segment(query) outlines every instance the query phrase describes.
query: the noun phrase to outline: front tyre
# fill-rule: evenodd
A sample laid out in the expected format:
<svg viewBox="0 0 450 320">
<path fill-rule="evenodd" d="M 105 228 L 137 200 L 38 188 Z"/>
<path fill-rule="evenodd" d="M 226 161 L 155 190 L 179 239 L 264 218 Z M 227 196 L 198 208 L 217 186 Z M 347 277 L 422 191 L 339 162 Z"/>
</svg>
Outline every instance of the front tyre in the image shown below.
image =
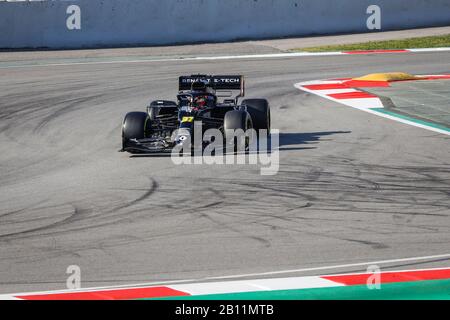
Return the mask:
<svg viewBox="0 0 450 320">
<path fill-rule="evenodd" d="M 251 117 L 249 113 L 245 111 L 239 110 L 234 110 L 226 112 L 224 119 L 224 129 L 226 137 L 226 142 L 230 142 L 230 138 L 234 139 L 232 142 L 234 145 L 234 152 L 240 151 L 241 148 L 245 149 L 241 151 L 248 151 L 251 142 L 251 138 L 252 137 L 248 136 L 249 132 L 248 130 L 253 128 L 253 125 Z M 238 136 L 243 133 L 245 136 Z"/>
<path fill-rule="evenodd" d="M 131 112 L 125 115 L 122 127 L 122 150 L 124 150 L 129 146 L 130 140 L 135 139 L 141 139 L 145 138 L 148 130 L 149 124 L 149 117 L 147 113 L 143 112 Z"/>
</svg>

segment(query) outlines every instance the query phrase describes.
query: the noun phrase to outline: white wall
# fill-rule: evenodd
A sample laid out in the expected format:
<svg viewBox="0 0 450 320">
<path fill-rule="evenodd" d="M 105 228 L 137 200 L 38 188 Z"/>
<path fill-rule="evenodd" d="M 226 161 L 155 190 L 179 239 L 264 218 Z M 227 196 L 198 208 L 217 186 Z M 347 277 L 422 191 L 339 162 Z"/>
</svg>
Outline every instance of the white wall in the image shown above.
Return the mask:
<svg viewBox="0 0 450 320">
<path fill-rule="evenodd" d="M 450 0 L 133 0 L 11 1 L 0 0 L 0 47 L 18 48 L 25 47 L 87 47 L 133 45 L 147 44 L 152 45 L 212 41 L 225 41 L 241 39 L 250 39 L 350 32 L 375 32 L 367 29 L 366 22 L 369 15 L 365 12 L 372 3 L 381 7 L 381 30 L 388 30 L 415 27 L 450 25 Z M 69 5 L 77 5 L 81 10 L 81 30 L 68 30 L 66 21 L 69 16 L 66 12 Z"/>
</svg>

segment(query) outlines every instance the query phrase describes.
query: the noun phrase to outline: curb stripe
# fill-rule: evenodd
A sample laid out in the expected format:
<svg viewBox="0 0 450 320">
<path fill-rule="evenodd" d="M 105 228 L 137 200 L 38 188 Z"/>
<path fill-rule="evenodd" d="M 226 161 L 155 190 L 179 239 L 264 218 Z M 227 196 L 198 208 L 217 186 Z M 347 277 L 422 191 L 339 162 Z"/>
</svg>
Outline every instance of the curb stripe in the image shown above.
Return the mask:
<svg viewBox="0 0 450 320">
<path fill-rule="evenodd" d="M 221 282 L 203 283 L 177 285 L 172 285 L 171 288 L 189 293 L 193 295 L 220 294 L 235 292 L 244 292 L 267 291 L 279 290 L 296 289 L 319 288 L 334 287 L 343 285 L 318 276 L 311 276 L 309 277 L 302 277 L 280 278 L 236 281 Z"/>
<path fill-rule="evenodd" d="M 167 287 L 151 287 L 149 288 L 139 288 L 119 290 L 112 290 L 102 291 L 63 293 L 55 294 L 27 295 L 17 297 L 26 300 L 117 300 L 132 299 L 147 298 L 164 297 L 187 296 L 190 294 Z"/>
<path fill-rule="evenodd" d="M 432 75 L 430 76 L 426 76 L 424 80 L 433 80 L 446 79 L 450 79 L 450 75 Z"/>
<path fill-rule="evenodd" d="M 373 81 L 355 80 L 349 80 L 344 82 L 345 86 L 352 88 L 374 87 L 390 87 L 390 86 L 389 82 L 385 81 Z"/>
<path fill-rule="evenodd" d="M 269 299 L 277 296 L 278 292 L 291 295 L 293 291 L 304 293 L 312 289 L 322 289 L 337 290 L 343 286 L 353 286 L 366 284 L 369 277 L 375 275 L 371 273 L 360 273 L 358 274 L 347 274 L 300 277 L 247 280 L 184 284 L 164 286 L 160 286 L 91 291 L 63 292 L 54 293 L 50 292 L 38 294 L 8 295 L 0 296 L 1 299 L 48 300 L 109 300 L 153 298 L 186 299 L 207 299 L 222 295 L 229 295 L 244 298 L 255 294 Z M 424 282 L 435 280 L 450 280 L 450 267 L 440 269 L 430 269 L 403 271 L 396 271 L 380 273 L 381 283 Z M 301 298 L 297 293 L 294 297 Z M 325 291 L 327 295 L 331 291 Z"/>
<path fill-rule="evenodd" d="M 316 272 L 326 270 L 331 270 L 354 267 L 366 267 L 370 265 L 380 265 L 407 262 L 430 261 L 434 259 L 450 259 L 450 253 L 443 254 L 403 258 L 373 261 L 336 265 L 295 269 L 274 271 L 258 273 L 251 273 L 225 276 L 209 277 L 197 279 L 165 281 L 163 282 L 151 282 L 136 284 L 121 285 L 104 287 L 94 287 L 76 290 L 60 290 L 36 292 L 5 294 L 0 295 L 0 300 L 21 300 L 21 297 L 35 295 L 45 295 L 65 293 L 90 292 L 98 291 L 119 290 L 127 290 L 141 288 L 159 287 L 164 283 L 165 286 L 169 286 L 184 283 L 200 283 L 215 280 L 231 280 L 231 279 L 256 277 L 273 276 L 283 274 L 288 274 L 304 272 Z M 441 270 L 445 268 L 436 268 L 434 269 L 427 269 L 430 270 Z M 425 268 L 420 270 L 407 270 L 410 271 L 417 271 L 426 270 Z M 365 273 L 357 273 L 361 275 Z"/>
<path fill-rule="evenodd" d="M 342 89 L 348 89 L 349 87 L 343 83 L 328 83 L 326 84 L 322 84 L 304 85 L 303 87 L 308 89 L 311 90 L 323 90 Z"/>
<path fill-rule="evenodd" d="M 304 85 L 303 87 L 308 89 L 311 90 L 321 90 L 342 89 L 356 88 L 371 87 L 390 87 L 390 86 L 389 82 L 383 81 L 372 81 L 352 80 L 344 80 L 343 82 L 335 83 L 316 84 L 308 85 Z"/>
<path fill-rule="evenodd" d="M 443 269 L 441 270 L 426 270 L 420 271 L 398 272 L 391 272 L 381 273 L 380 276 L 381 283 L 406 282 L 416 281 L 433 280 L 450 279 L 450 269 Z M 358 275 L 346 275 L 326 276 L 321 277 L 344 285 L 359 285 L 366 284 L 372 274 L 362 274 Z"/>
<path fill-rule="evenodd" d="M 398 53 L 406 53 L 411 51 L 407 49 L 396 49 L 394 50 L 361 50 L 349 51 L 345 51 L 342 53 L 347 54 L 379 54 Z"/>
<path fill-rule="evenodd" d="M 357 91 L 355 92 L 348 92 L 332 94 L 327 95 L 329 96 L 336 99 L 359 99 L 374 98 L 378 98 L 378 97 L 372 94 L 365 92 Z"/>
<path fill-rule="evenodd" d="M 262 291 L 252 292 L 220 294 L 212 295 L 191 296 L 179 298 L 176 297 L 158 300 L 450 300 L 450 280 L 439 280 L 419 281 L 382 284 L 379 290 L 369 288 L 366 284 L 364 285 L 346 286 L 327 288 L 317 288 L 286 290 Z"/>
</svg>

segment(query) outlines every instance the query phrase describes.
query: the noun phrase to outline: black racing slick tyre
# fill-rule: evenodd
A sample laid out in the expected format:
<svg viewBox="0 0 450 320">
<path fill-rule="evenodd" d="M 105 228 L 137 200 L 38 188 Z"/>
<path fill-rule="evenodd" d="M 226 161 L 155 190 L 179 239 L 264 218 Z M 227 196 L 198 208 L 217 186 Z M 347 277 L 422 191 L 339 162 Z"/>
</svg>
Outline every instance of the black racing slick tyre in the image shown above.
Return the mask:
<svg viewBox="0 0 450 320">
<path fill-rule="evenodd" d="M 250 115 L 248 112 L 239 110 L 228 111 L 225 115 L 224 120 L 224 129 L 227 141 L 229 139 L 228 135 L 240 129 L 244 131 L 244 134 L 248 130 L 253 128 L 252 120 Z M 239 139 L 235 137 L 233 141 L 234 147 L 235 152 L 239 150 Z M 251 142 L 249 137 L 245 137 L 244 142 L 244 150 L 248 150 L 250 142 Z"/>
<path fill-rule="evenodd" d="M 271 120 L 270 107 L 268 101 L 265 99 L 246 99 L 242 101 L 242 105 L 246 105 L 248 113 L 250 114 L 253 122 L 253 128 L 258 131 L 262 129 L 266 129 L 268 134 L 270 134 L 271 124 Z"/>
<path fill-rule="evenodd" d="M 141 139 L 145 138 L 148 130 L 149 122 L 149 117 L 147 113 L 143 112 L 131 112 L 125 115 L 122 127 L 122 150 L 125 150 L 128 144 L 131 139 Z"/>
<path fill-rule="evenodd" d="M 224 128 L 225 130 L 232 129 L 232 130 L 241 129 L 245 131 L 253 127 L 252 120 L 248 113 L 244 111 L 236 110 L 231 110 L 233 111 L 229 111 L 225 114 L 224 121 Z"/>
</svg>

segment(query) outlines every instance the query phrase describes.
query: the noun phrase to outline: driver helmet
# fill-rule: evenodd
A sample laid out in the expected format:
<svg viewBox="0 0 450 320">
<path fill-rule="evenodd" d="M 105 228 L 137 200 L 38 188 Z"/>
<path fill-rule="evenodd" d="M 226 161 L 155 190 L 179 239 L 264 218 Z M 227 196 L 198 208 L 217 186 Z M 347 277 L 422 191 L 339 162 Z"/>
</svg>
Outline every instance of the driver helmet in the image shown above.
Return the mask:
<svg viewBox="0 0 450 320">
<path fill-rule="evenodd" d="M 204 95 L 200 95 L 200 96 L 195 97 L 193 103 L 193 107 L 197 109 L 202 109 L 206 107 L 207 107 L 208 101 L 208 97 Z"/>
<path fill-rule="evenodd" d="M 207 88 L 206 83 L 205 83 L 201 81 L 194 81 L 191 86 L 191 90 L 197 92 L 206 92 L 207 90 Z"/>
</svg>

